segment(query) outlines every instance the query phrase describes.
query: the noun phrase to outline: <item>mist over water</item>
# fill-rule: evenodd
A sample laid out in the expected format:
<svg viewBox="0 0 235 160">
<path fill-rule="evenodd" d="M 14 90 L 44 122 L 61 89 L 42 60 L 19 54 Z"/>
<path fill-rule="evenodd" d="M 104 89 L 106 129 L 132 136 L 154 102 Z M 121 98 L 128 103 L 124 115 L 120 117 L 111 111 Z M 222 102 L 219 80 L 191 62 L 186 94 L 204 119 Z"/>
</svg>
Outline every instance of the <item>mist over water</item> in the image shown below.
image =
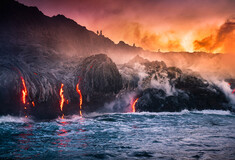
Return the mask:
<svg viewBox="0 0 235 160">
<path fill-rule="evenodd" d="M 0 156 L 1 159 L 7 158 L 11 159 L 41 159 L 45 158 L 54 159 L 233 159 L 235 155 L 235 125 L 235 115 L 227 111 L 217 111 L 213 110 L 193 111 L 184 110 L 180 112 L 172 112 L 150 113 L 146 112 L 138 113 L 119 113 L 103 114 L 93 113 L 81 117 L 76 115 L 50 121 L 35 121 L 28 119 L 19 117 L 5 116 L 0 117 L 0 139 L 1 143 Z"/>
</svg>

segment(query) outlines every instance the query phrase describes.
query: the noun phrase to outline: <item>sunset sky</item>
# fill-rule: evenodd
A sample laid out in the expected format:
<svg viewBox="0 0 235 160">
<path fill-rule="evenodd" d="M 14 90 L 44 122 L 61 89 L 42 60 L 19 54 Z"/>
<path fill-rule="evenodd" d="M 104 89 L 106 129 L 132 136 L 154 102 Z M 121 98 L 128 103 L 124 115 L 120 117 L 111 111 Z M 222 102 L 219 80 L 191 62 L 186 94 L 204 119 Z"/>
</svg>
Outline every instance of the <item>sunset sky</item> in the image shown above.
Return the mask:
<svg viewBox="0 0 235 160">
<path fill-rule="evenodd" d="M 155 51 L 159 49 L 162 51 L 200 51 L 230 53 L 235 51 L 235 0 L 128 0 L 130 1 L 124 0 L 17 0 L 20 2 L 29 6 L 36 6 L 46 15 L 51 16 L 61 14 L 76 21 L 78 24 L 82 25 L 95 32 L 98 30 L 103 30 L 103 34 L 111 39 L 116 43 L 122 40 L 131 45 L 134 43 L 142 48 Z"/>
</svg>

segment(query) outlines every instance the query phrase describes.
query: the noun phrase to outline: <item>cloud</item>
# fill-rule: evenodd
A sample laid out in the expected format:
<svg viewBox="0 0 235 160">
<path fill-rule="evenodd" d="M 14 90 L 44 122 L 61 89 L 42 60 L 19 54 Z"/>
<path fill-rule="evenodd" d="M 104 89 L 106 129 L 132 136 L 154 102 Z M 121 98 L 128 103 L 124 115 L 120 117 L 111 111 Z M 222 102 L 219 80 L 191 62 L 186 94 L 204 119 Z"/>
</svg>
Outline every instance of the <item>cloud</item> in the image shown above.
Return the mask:
<svg viewBox="0 0 235 160">
<path fill-rule="evenodd" d="M 117 43 L 122 39 L 130 44 L 137 43 L 146 49 L 156 50 L 157 48 L 161 48 L 163 50 L 176 50 L 174 51 L 186 50 L 190 47 L 182 47 L 182 37 L 190 32 L 196 31 L 200 28 L 207 28 L 208 25 L 212 25 L 216 26 L 221 25 L 224 21 L 226 19 L 234 14 L 235 6 L 235 0 L 216 0 L 216 4 L 214 0 L 186 0 L 148 0 L 147 2 L 143 0 L 132 0 L 128 1 L 124 0 L 65 0 L 18 0 L 18 1 L 31 6 L 36 6 L 47 15 L 51 16 L 59 14 L 63 14 L 67 17 L 75 20 L 79 24 L 86 26 L 89 29 L 94 31 L 102 29 L 105 36 L 109 37 Z M 197 40 L 195 43 L 195 48 L 204 48 L 204 44 L 208 39 L 203 39 L 210 36 L 210 35 L 203 37 L 197 37 L 197 39 L 193 39 L 189 42 L 193 45 L 194 41 Z M 223 37 L 218 35 L 218 37 L 212 37 L 220 42 Z M 216 48 L 216 46 L 211 46 L 212 48 Z M 205 50 L 209 50 L 207 46 Z M 132 36 L 132 39 L 127 36 Z M 220 31 L 223 32 L 224 28 Z"/>
<path fill-rule="evenodd" d="M 235 43 L 234 39 L 235 35 L 235 18 L 230 18 L 219 28 L 215 35 L 211 35 L 202 39 L 203 40 L 195 40 L 194 43 L 194 49 L 197 50 L 204 50 L 208 52 L 218 51 L 223 52 L 235 52 Z"/>
<path fill-rule="evenodd" d="M 209 35 L 211 36 L 206 37 L 201 40 L 196 40 L 193 42 L 194 46 L 194 50 L 198 51 L 203 50 L 205 49 L 207 52 L 211 52 L 214 39 L 213 35 Z"/>
</svg>

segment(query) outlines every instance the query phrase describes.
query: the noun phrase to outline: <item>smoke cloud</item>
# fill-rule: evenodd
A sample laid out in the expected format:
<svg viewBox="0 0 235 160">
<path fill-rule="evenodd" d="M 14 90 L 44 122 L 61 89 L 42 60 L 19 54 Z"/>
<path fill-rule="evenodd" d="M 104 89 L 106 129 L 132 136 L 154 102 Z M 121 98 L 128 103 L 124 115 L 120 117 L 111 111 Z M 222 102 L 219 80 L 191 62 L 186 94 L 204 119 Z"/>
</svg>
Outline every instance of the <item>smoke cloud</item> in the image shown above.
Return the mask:
<svg viewBox="0 0 235 160">
<path fill-rule="evenodd" d="M 62 14 L 69 18 L 74 19 L 77 23 L 85 26 L 89 29 L 95 32 L 98 30 L 103 30 L 104 35 L 112 39 L 117 43 L 122 40 L 132 45 L 134 43 L 142 48 L 155 51 L 159 49 L 163 51 L 185 51 L 204 50 L 215 52 L 229 52 L 233 51 L 229 40 L 225 43 L 220 41 L 226 40 L 233 30 L 230 22 L 223 24 L 225 20 L 234 15 L 235 5 L 235 1 L 231 0 L 217 0 L 216 3 L 212 0 L 202 1 L 186 0 L 148 0 L 148 2 L 141 0 L 134 0 L 130 1 L 122 0 L 117 1 L 113 0 L 88 0 L 65 0 L 39 0 L 18 0 L 18 1 L 30 6 L 37 6 L 44 14 L 51 16 L 59 14 Z M 217 35 L 210 35 L 222 25 Z M 203 30 L 205 34 L 198 34 Z M 219 48 L 223 45 L 222 49 Z"/>
<path fill-rule="evenodd" d="M 194 49 L 197 50 L 204 50 L 208 52 L 212 52 L 216 50 L 219 52 L 224 52 L 231 53 L 235 51 L 235 29 L 235 18 L 230 18 L 232 19 L 229 19 L 220 27 L 215 35 L 211 35 L 202 39 L 203 40 L 195 40 L 194 43 Z"/>
</svg>

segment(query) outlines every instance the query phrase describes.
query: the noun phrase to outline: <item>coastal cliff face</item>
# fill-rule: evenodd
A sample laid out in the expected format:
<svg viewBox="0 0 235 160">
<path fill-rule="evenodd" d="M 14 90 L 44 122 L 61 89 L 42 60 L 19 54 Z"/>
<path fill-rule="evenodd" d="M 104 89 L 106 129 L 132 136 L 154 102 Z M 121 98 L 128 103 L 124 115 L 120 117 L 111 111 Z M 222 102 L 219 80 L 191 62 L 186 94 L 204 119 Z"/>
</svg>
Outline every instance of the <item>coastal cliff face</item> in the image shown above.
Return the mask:
<svg viewBox="0 0 235 160">
<path fill-rule="evenodd" d="M 79 90 L 81 90 L 84 109 L 84 111 L 94 111 L 98 109 L 107 101 L 112 100 L 122 87 L 122 78 L 116 66 L 109 57 L 103 54 L 99 54 L 85 58 L 73 60 L 53 59 L 54 60 L 41 57 L 36 60 L 33 58 L 27 58 L 23 57 L 22 59 L 10 57 L 6 57 L 0 61 L 1 72 L 0 73 L 0 99 L 1 101 L 0 114 L 27 114 L 39 117 L 55 117 L 64 113 L 69 114 L 74 114 L 79 112 L 80 95 L 77 92 L 76 87 L 79 83 Z M 63 112 L 60 108 L 61 100 L 60 90 L 62 89 L 65 101 L 63 104 Z M 24 97 L 23 92 L 27 92 Z"/>
<path fill-rule="evenodd" d="M 32 116 L 41 119 L 50 119 L 63 115 L 93 112 L 132 112 L 134 106 L 136 111 L 147 111 L 154 112 L 169 111 L 173 112 L 185 109 L 193 110 L 214 109 L 221 109 L 234 111 L 235 99 L 231 89 L 234 87 L 233 79 L 227 80 L 231 85 L 226 86 L 224 81 L 214 83 L 201 77 L 199 74 L 182 70 L 176 67 L 169 67 L 162 61 L 150 61 L 139 56 L 134 57 L 128 63 L 116 65 L 110 57 L 110 53 L 118 57 L 120 53 L 127 55 L 130 53 L 138 54 L 142 49 L 130 46 L 122 42 L 115 44 L 107 38 L 96 34 L 79 25 L 73 21 L 61 15 L 53 17 L 48 17 L 44 15 L 35 7 L 27 7 L 12 0 L 2 0 L 0 7 L 0 107 L 0 115 L 5 115 L 9 114 L 16 115 Z M 138 98 L 135 103 L 133 107 L 133 101 Z M 109 54 L 96 54 L 109 52 Z"/>
<path fill-rule="evenodd" d="M 130 106 L 133 98 L 139 98 L 135 106 L 136 111 L 148 111 L 152 112 L 171 111 L 180 111 L 184 109 L 193 110 L 213 109 L 232 110 L 234 105 L 224 91 L 216 85 L 200 77 L 199 75 L 191 73 L 186 73 L 175 67 L 167 67 L 164 62 L 152 61 L 154 62 L 146 61 L 140 64 L 139 62 L 133 63 L 131 62 L 117 67 L 109 57 L 104 54 L 93 55 L 85 58 L 71 59 L 64 60 L 60 58 L 56 60 L 43 57 L 37 58 L 41 61 L 36 60 L 29 55 L 21 58 L 6 57 L 0 61 L 1 72 L 0 75 L 0 99 L 1 101 L 0 114 L 14 114 L 31 115 L 38 118 L 54 118 L 63 114 L 75 114 L 79 112 L 80 96 L 75 88 L 79 84 L 79 89 L 82 95 L 82 111 L 86 113 L 97 111 L 107 112 L 106 111 L 131 112 Z M 63 90 L 63 109 L 60 108 L 62 99 L 61 90 Z M 108 103 L 112 104 L 111 110 L 106 108 Z M 24 97 L 23 92 L 27 92 Z"/>
</svg>

